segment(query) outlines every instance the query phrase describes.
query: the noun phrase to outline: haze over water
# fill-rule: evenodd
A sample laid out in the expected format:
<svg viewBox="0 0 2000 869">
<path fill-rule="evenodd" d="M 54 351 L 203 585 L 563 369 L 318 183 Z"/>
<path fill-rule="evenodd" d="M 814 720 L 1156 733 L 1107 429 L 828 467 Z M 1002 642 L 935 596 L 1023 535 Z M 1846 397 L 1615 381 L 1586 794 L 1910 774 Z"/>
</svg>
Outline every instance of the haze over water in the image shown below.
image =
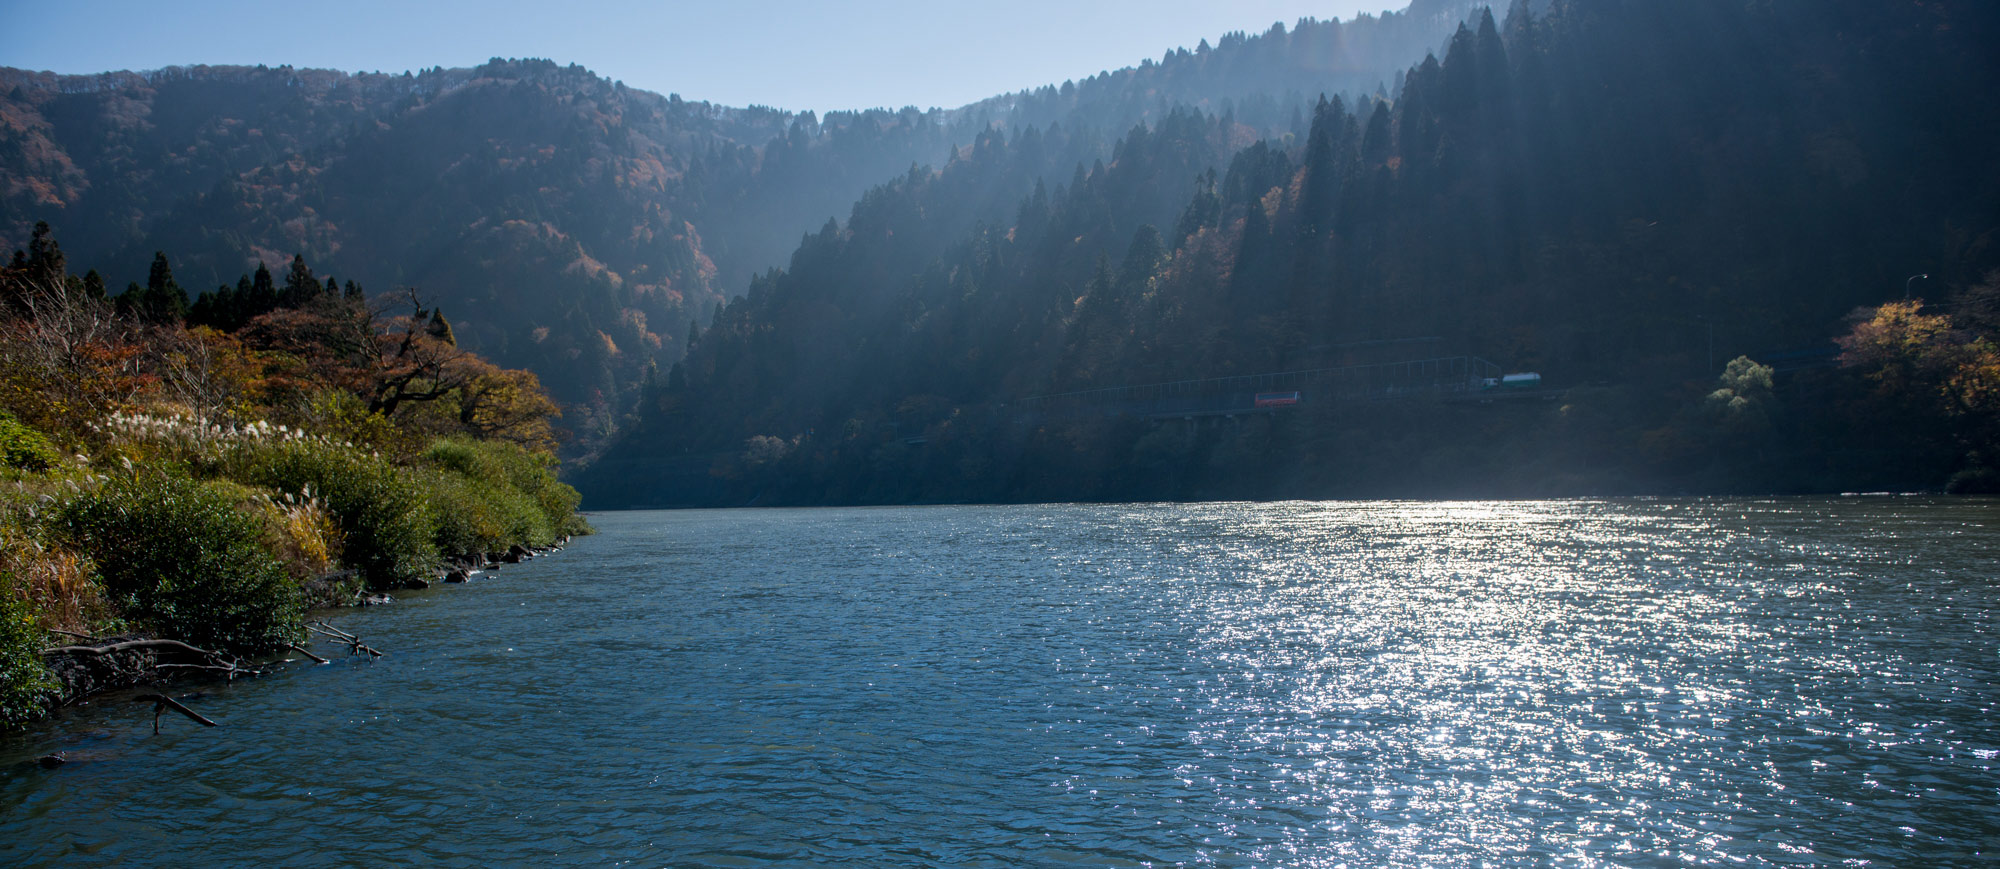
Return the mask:
<svg viewBox="0 0 2000 869">
<path fill-rule="evenodd" d="M 1297 503 L 626 513 L 594 516 L 602 535 L 467 587 L 437 589 L 334 620 L 391 657 L 299 667 L 187 701 L 223 728 L 167 719 L 154 737 L 146 708 L 107 699 L 34 730 L 0 737 L 0 863 L 81 865 L 298 864 L 954 865 L 1625 866 L 1680 864 L 1974 865 L 2000 844 L 1993 600 L 2000 546 L 1993 501 L 1861 498 L 1508 503 Z M 60 748 L 76 761 L 48 772 L 27 761 Z"/>
</svg>

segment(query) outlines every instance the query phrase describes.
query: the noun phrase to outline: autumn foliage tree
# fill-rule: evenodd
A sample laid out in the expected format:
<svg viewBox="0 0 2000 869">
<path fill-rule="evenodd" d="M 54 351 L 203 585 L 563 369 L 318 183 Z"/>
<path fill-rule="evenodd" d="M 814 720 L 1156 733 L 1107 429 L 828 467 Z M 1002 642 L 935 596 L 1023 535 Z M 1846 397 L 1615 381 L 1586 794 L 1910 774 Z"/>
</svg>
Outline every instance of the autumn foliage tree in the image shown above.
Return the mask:
<svg viewBox="0 0 2000 869">
<path fill-rule="evenodd" d="M 1843 365 L 1859 370 L 1875 387 L 1875 397 L 1897 413 L 1928 417 L 1956 443 L 1971 470 L 1983 472 L 2000 456 L 2000 348 L 1991 337 L 1955 322 L 1949 314 L 1928 312 L 1921 301 L 1897 301 L 1860 313 L 1851 331 L 1839 339 Z"/>
<path fill-rule="evenodd" d="M 66 428 L 79 420 L 92 419 L 126 405 L 158 379 L 143 366 L 144 348 L 131 322 L 119 317 L 109 304 L 61 278 L 9 281 L 9 295 L 17 314 L 0 321 L 0 403 L 37 428 Z"/>
<path fill-rule="evenodd" d="M 213 422 L 262 419 L 310 427 L 357 415 L 376 419 L 337 423 L 349 435 L 361 430 L 392 431 L 407 451 L 420 451 L 427 439 L 462 435 L 550 452 L 559 442 L 554 424 L 561 412 L 533 372 L 501 368 L 459 345 L 449 320 L 410 289 L 370 304 L 358 286 L 315 275 L 303 257 L 294 257 L 279 288 L 265 267 L 188 305 L 164 251 L 156 255 L 146 283 L 112 300 L 103 297 L 101 280 L 81 280 L 67 274 L 64 255 L 45 224 L 1 272 L 0 403 L 31 424 L 57 432 L 142 403 L 162 403 Z"/>
</svg>

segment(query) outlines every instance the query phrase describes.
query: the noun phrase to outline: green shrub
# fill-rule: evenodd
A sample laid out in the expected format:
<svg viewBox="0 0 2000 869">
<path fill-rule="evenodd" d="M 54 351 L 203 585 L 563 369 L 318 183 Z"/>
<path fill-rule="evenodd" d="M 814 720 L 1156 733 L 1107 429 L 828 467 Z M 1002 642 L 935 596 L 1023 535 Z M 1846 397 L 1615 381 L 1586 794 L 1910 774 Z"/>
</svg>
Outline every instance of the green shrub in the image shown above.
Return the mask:
<svg viewBox="0 0 2000 869">
<path fill-rule="evenodd" d="M 555 479 L 553 457 L 504 442 L 447 439 L 434 442 L 422 457 L 427 464 L 457 479 L 438 483 L 441 510 L 457 509 L 445 505 L 453 502 L 469 505 L 467 514 L 457 522 L 474 527 L 473 536 L 494 537 L 490 543 L 523 543 L 533 546 L 547 546 L 564 534 L 589 533 L 574 512 L 580 500 L 575 489 Z"/>
<path fill-rule="evenodd" d="M 425 575 L 435 566 L 434 517 L 422 475 L 398 468 L 378 456 L 347 447 L 312 441 L 244 444 L 226 462 L 226 473 L 234 480 L 283 492 L 317 498 L 332 512 L 344 539 L 342 562 L 360 571 L 372 586 L 385 589 Z"/>
<path fill-rule="evenodd" d="M 434 519 L 433 540 L 439 552 L 448 556 L 467 555 L 492 551 L 500 533 L 480 508 L 474 487 L 465 479 L 449 473 L 432 470 L 426 473 L 426 491 L 429 498 L 429 509 Z"/>
<path fill-rule="evenodd" d="M 107 593 L 125 609 L 126 617 L 166 636 L 207 648 L 239 653 L 268 651 L 296 638 L 302 611 L 299 593 L 280 561 L 262 542 L 264 528 L 256 517 L 238 508 L 241 491 L 232 486 L 176 478 L 149 469 L 135 475 L 120 477 L 68 504 L 57 521 L 62 533 L 97 564 Z"/>
<path fill-rule="evenodd" d="M 516 543 L 534 546 L 548 545 L 556 536 L 548 522 L 526 495 L 510 487 L 468 477 L 442 469 L 428 468 L 421 471 L 433 514 L 437 519 L 435 541 L 440 551 L 452 556 L 505 550 Z"/>
<path fill-rule="evenodd" d="M 4 412 L 0 412 L 0 465 L 35 472 L 45 471 L 59 463 L 61 455 L 42 433 L 20 422 Z"/>
<path fill-rule="evenodd" d="M 0 573 L 0 725 L 15 724 L 35 719 L 44 714 L 57 689 L 57 684 L 43 663 L 40 654 L 42 636 L 28 604 L 16 596 L 12 576 Z"/>
</svg>

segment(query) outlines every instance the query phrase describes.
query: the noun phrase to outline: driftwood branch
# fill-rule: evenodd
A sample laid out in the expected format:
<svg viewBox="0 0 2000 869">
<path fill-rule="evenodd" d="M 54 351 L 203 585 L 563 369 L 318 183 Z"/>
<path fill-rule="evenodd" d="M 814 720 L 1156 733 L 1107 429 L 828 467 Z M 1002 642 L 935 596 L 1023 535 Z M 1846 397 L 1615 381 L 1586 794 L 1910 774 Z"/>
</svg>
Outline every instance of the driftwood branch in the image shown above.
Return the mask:
<svg viewBox="0 0 2000 869">
<path fill-rule="evenodd" d="M 338 629 L 323 621 L 318 621 L 307 624 L 308 628 L 335 638 L 347 641 L 358 640 L 357 636 Z"/>
<path fill-rule="evenodd" d="M 153 665 L 155 670 L 179 669 L 187 669 L 220 672 L 231 676 L 242 675 L 259 675 L 260 671 L 240 667 L 230 664 L 216 665 L 194 664 L 174 664 L 170 663 Z"/>
<path fill-rule="evenodd" d="M 146 694 L 135 698 L 134 702 L 155 702 L 154 721 L 154 731 L 156 735 L 159 731 L 159 717 L 165 710 L 170 708 L 191 719 L 207 727 L 217 727 L 217 723 L 195 712 L 172 698 L 162 694 Z"/>
<path fill-rule="evenodd" d="M 358 636 L 342 631 L 323 622 L 316 622 L 305 625 L 308 629 L 344 643 L 348 646 L 351 654 L 367 653 L 373 658 L 385 657 L 385 653 L 374 649 L 360 642 Z"/>
<path fill-rule="evenodd" d="M 107 654 L 134 649 L 173 649 L 221 660 L 224 656 L 174 640 L 160 639 L 144 639 L 125 641 L 102 646 L 66 646 L 41 650 L 42 656 L 49 656 L 67 654 Z"/>
<path fill-rule="evenodd" d="M 99 638 L 87 634 L 60 629 L 51 628 L 47 630 L 52 633 L 60 634 L 90 641 L 95 641 Z"/>
<path fill-rule="evenodd" d="M 241 675 L 260 675 L 260 671 L 244 667 L 242 661 L 227 655 L 199 648 L 177 640 L 161 639 L 139 639 L 118 642 L 99 646 L 68 646 L 42 650 L 41 654 L 46 658 L 74 655 L 102 656 L 127 651 L 152 651 L 175 656 L 196 656 L 202 663 L 152 662 L 138 668 L 140 673 L 148 672 L 161 673 L 173 670 L 195 670 L 220 673 L 232 679 Z"/>
<path fill-rule="evenodd" d="M 290 650 L 295 651 L 318 663 L 323 664 L 329 663 L 329 660 L 316 655 L 300 644 L 292 643 L 287 646 Z"/>
</svg>

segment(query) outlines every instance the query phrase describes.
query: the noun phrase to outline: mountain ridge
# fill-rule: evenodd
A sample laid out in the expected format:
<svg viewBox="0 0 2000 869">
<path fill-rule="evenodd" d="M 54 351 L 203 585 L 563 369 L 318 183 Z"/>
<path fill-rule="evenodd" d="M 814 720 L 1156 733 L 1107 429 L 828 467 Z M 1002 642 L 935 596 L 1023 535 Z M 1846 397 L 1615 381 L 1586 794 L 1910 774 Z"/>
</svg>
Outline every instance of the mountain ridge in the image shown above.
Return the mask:
<svg viewBox="0 0 2000 869">
<path fill-rule="evenodd" d="M 1411 69 L 1395 101 L 1320 102 L 1307 133 L 1210 153 L 1229 168 L 1185 186 L 1190 164 L 1150 161 L 1223 134 L 1225 119 L 1202 113 L 1182 128 L 1136 126 L 1103 161 L 1049 192 L 1037 187 L 1008 219 L 957 217 L 969 230 L 896 249 L 880 215 L 919 214 L 940 223 L 965 196 L 933 193 L 917 179 L 885 187 L 728 308 L 685 363 L 642 401 L 641 419 L 578 481 L 599 505 L 1377 496 L 1421 492 L 1449 497 L 1651 491 L 1663 486 L 1808 491 L 1931 486 L 1986 461 L 1975 439 L 1992 408 L 1897 408 L 1860 368 L 1782 378 L 1768 391 L 1751 355 L 1832 360 L 1846 316 L 1867 320 L 1910 271 L 1925 270 L 1968 312 L 1999 285 L 2000 178 L 1979 155 L 2000 120 L 1985 97 L 1996 73 L 1977 46 L 1996 16 L 1964 1 L 1885 10 L 1865 2 L 1777 3 L 1565 0 L 1538 17 L 1518 3 L 1502 25 L 1488 13 Z M 1563 383 L 1544 413 L 1518 403 L 1351 405 L 1301 392 L 1286 412 L 1195 404 L 1183 425 L 1160 407 L 1110 406 L 1059 420 L 1010 408 L 1024 396 L 1356 364 L 1339 346 L 1392 342 L 1433 335 L 1445 356 L 1480 356 Z M 945 166 L 939 188 L 1004 172 L 1016 142 L 994 140 L 985 155 Z M 1179 216 L 1129 194 L 1164 185 L 1184 204 Z M 1212 414 L 1241 428 L 1197 426 Z"/>
<path fill-rule="evenodd" d="M 469 344 L 507 364 L 533 368 L 572 411 L 569 424 L 589 441 L 607 436 L 650 370 L 681 358 L 685 334 L 766 268 L 784 263 L 801 236 L 850 208 L 868 189 L 918 166 L 941 166 L 989 129 L 1059 131 L 1068 151 L 1043 161 L 1051 180 L 1110 154 L 1113 139 L 1163 110 L 1142 100 L 1111 108 L 1071 105 L 1044 123 L 981 102 L 957 109 L 800 113 L 721 106 L 642 91 L 551 60 L 495 60 L 479 67 L 385 74 L 271 67 L 195 66 L 75 76 L 0 68 L 0 238 L 22 247 L 34 222 L 50 221 L 74 261 L 108 274 L 114 291 L 165 250 L 181 282 L 196 290 L 227 285 L 262 262 L 276 268 L 298 253 L 319 272 L 337 274 L 376 292 L 411 285 L 449 311 Z M 1247 37 L 1206 57 L 1239 57 L 1243 69 L 1259 68 L 1254 52 L 1341 29 L 1338 23 L 1304 22 L 1290 34 Z M 1247 136 L 1280 135 L 1298 119 L 1272 99 L 1246 99 Z M 1105 73 L 1084 91 L 1109 94 L 1159 72 L 1149 61 L 1131 72 Z"/>
</svg>

